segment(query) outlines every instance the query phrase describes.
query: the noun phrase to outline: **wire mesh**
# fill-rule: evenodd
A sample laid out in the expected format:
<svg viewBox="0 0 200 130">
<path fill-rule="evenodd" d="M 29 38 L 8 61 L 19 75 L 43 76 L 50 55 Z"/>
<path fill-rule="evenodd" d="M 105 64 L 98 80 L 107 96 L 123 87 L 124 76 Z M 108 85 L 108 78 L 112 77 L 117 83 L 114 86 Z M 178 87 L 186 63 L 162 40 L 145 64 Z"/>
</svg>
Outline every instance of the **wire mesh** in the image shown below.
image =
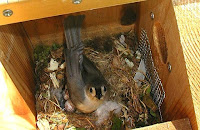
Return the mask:
<svg viewBox="0 0 200 130">
<path fill-rule="evenodd" d="M 160 115 L 160 118 L 162 122 L 162 116 L 160 108 L 165 97 L 165 92 L 163 88 L 163 86 L 155 67 L 154 64 L 152 56 L 152 54 L 151 50 L 150 45 L 146 31 L 142 29 L 139 44 L 139 50 L 142 55 L 142 59 L 144 60 L 146 71 L 147 80 L 149 80 L 149 82 L 151 85 L 151 93 L 153 96 L 153 100 L 158 107 Z"/>
</svg>

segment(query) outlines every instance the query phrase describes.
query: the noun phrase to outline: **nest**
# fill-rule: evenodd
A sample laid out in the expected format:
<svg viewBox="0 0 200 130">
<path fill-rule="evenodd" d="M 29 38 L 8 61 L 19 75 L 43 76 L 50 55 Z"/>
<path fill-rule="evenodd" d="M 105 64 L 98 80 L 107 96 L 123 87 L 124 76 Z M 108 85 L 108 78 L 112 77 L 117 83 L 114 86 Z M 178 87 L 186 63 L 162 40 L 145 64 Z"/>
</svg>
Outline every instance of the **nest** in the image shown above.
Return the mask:
<svg viewBox="0 0 200 130">
<path fill-rule="evenodd" d="M 73 113 L 66 112 L 63 108 L 62 103 L 60 101 L 62 97 L 57 93 L 65 92 L 66 77 L 65 76 L 65 64 L 62 45 L 53 44 L 52 47 L 41 45 L 35 48 L 34 55 L 36 68 L 35 69 L 38 89 L 36 95 L 37 124 L 38 128 L 55 129 L 80 128 L 92 129 L 103 128 L 135 128 L 153 124 L 159 122 L 159 115 L 157 109 L 157 107 L 153 101 L 150 92 L 151 92 L 151 88 L 146 78 L 140 81 L 142 85 L 139 87 L 134 79 L 135 74 L 138 70 L 141 54 L 137 52 L 138 45 L 135 33 L 132 31 L 126 33 L 122 33 L 114 36 L 96 38 L 83 41 L 85 46 L 84 53 L 90 60 L 94 62 L 97 67 L 101 72 L 107 81 L 111 88 L 110 99 L 111 100 L 118 103 L 122 107 L 120 115 L 115 115 L 110 111 L 110 117 L 103 122 L 100 127 L 95 125 L 98 119 L 95 115 L 95 113 L 83 114 L 77 110 Z"/>
</svg>

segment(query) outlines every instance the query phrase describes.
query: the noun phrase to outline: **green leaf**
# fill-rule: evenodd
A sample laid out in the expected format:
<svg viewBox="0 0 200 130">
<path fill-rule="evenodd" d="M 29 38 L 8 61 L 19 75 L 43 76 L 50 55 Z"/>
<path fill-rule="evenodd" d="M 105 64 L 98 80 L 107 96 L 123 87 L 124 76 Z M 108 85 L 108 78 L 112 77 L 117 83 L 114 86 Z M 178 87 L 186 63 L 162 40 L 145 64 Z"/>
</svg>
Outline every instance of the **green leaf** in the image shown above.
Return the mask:
<svg viewBox="0 0 200 130">
<path fill-rule="evenodd" d="M 113 124 L 111 128 L 113 130 L 120 130 L 122 125 L 122 121 L 117 117 L 115 115 L 112 119 Z"/>
<path fill-rule="evenodd" d="M 52 48 L 52 50 L 56 50 L 56 49 L 60 48 L 60 45 L 56 43 L 53 43 Z"/>
<path fill-rule="evenodd" d="M 156 113 L 151 110 L 150 109 L 150 114 L 154 117 L 156 117 Z"/>
<path fill-rule="evenodd" d="M 76 130 L 87 130 L 84 128 L 76 128 Z"/>
<path fill-rule="evenodd" d="M 157 106 L 153 100 L 150 94 L 146 94 L 146 96 L 145 94 L 142 100 L 145 105 L 153 111 L 156 111 L 158 109 Z"/>
<path fill-rule="evenodd" d="M 65 130 L 87 130 L 84 128 L 77 128 L 73 126 L 67 129 Z"/>
<path fill-rule="evenodd" d="M 151 87 L 149 86 L 146 91 L 146 94 L 150 94 L 151 90 Z"/>
<path fill-rule="evenodd" d="M 69 130 L 75 130 L 77 129 L 73 126 L 69 128 L 66 129 Z"/>
</svg>

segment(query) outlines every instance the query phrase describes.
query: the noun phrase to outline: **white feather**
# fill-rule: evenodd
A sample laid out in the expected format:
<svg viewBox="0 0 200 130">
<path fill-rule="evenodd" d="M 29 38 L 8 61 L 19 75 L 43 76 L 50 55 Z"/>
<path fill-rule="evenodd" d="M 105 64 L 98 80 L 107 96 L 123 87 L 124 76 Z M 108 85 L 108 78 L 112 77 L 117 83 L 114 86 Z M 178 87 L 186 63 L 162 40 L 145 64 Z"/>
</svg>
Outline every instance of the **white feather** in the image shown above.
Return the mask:
<svg viewBox="0 0 200 130">
<path fill-rule="evenodd" d="M 135 75 L 134 78 L 134 79 L 137 83 L 138 86 L 141 86 L 141 82 L 139 81 L 144 80 L 146 74 L 146 70 L 145 65 L 143 60 L 141 60 L 139 65 L 138 70 Z M 141 74 L 141 72 L 142 72 L 142 73 Z"/>
<path fill-rule="evenodd" d="M 114 114 L 118 114 L 116 115 L 120 114 L 121 110 L 121 106 L 117 103 L 112 101 L 105 101 L 95 112 L 95 113 L 98 117 L 98 120 L 96 122 L 97 125 L 99 125 L 103 122 L 109 118 L 110 114 L 110 112 L 112 112 L 113 110 Z"/>
</svg>

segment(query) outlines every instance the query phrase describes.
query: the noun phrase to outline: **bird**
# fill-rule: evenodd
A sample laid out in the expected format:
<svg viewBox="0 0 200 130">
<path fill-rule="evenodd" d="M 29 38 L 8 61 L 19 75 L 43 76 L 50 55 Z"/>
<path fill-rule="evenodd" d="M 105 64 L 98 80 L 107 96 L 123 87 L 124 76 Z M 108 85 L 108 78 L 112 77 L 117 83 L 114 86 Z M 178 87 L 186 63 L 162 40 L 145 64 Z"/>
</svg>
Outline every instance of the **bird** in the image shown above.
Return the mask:
<svg viewBox="0 0 200 130">
<path fill-rule="evenodd" d="M 83 54 L 84 45 L 81 41 L 81 29 L 83 21 L 84 21 L 85 15 L 81 15 L 73 16 L 75 15 L 71 15 L 64 19 L 64 27 L 65 43 L 64 52 L 66 64 L 66 73 L 67 85 L 67 89 L 69 92 L 69 96 L 72 102 L 78 110 L 79 110 L 84 113 L 90 113 L 96 110 L 104 101 L 108 99 L 109 95 L 110 88 L 107 82 L 101 72 L 97 68 L 93 62 Z"/>
</svg>

